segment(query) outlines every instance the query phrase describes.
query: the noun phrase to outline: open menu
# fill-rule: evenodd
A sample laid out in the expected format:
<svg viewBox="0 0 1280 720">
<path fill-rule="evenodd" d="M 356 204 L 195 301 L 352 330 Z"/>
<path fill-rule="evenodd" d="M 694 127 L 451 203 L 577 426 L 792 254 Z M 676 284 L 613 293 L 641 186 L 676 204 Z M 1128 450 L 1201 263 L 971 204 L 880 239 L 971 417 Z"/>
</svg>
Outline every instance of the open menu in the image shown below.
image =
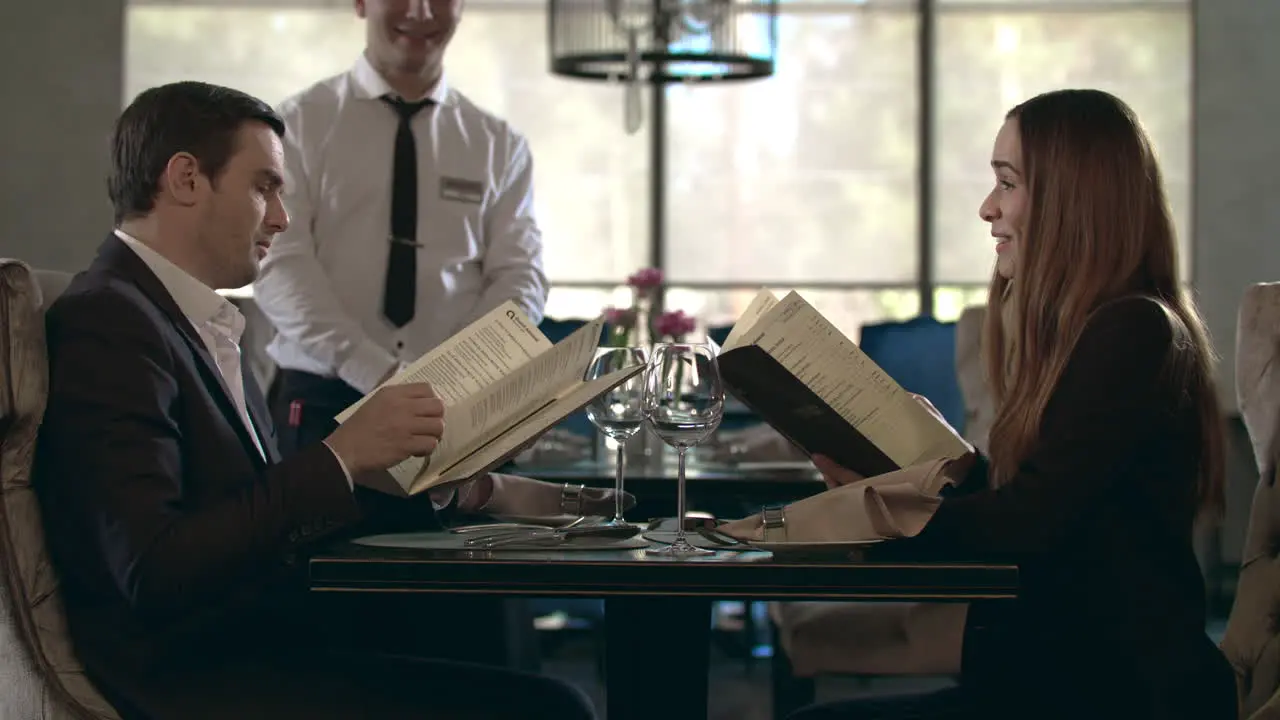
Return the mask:
<svg viewBox="0 0 1280 720">
<path fill-rule="evenodd" d="M 642 366 L 628 368 L 588 381 L 583 379 L 598 347 L 605 318 L 592 320 L 560 342 L 553 345 L 515 304 L 508 301 L 468 326 L 380 386 L 428 381 L 445 403 L 445 430 L 437 448 L 428 458 L 411 458 L 382 473 L 360 482 L 389 494 L 407 496 L 466 479 L 501 464 L 531 441 L 592 400 L 643 370 Z M 345 422 L 367 399 L 367 395 L 335 417 L 339 423 Z"/>
<path fill-rule="evenodd" d="M 768 290 L 762 290 L 735 324 L 722 347 L 718 362 L 726 389 L 809 455 L 822 454 L 867 478 L 932 460 L 962 457 L 970 446 L 948 425 L 926 409 L 801 296 L 793 291 L 780 300 Z"/>
</svg>

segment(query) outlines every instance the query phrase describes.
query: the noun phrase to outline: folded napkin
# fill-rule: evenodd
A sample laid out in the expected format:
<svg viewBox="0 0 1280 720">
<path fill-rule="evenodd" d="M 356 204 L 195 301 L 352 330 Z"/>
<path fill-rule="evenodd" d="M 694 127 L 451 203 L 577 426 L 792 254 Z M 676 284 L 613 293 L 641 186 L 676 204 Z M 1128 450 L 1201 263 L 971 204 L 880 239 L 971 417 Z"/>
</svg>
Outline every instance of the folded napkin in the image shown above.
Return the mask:
<svg viewBox="0 0 1280 720">
<path fill-rule="evenodd" d="M 594 488 L 541 481 L 519 476 L 496 473 L 491 473 L 493 488 L 490 498 L 478 511 L 485 514 L 530 517 L 552 517 L 566 515 L 612 516 L 615 509 L 615 491 L 611 489 Z M 629 493 L 624 493 L 623 509 L 627 510 L 635 505 L 635 498 Z"/>
<path fill-rule="evenodd" d="M 922 530 L 941 501 L 939 493 L 944 487 L 957 484 L 962 470 L 968 467 L 967 457 L 957 461 L 945 458 L 919 464 L 838 487 L 798 501 L 777 510 L 770 510 L 722 525 L 717 530 L 744 542 L 778 542 L 809 543 L 870 541 L 914 536 Z"/>
</svg>

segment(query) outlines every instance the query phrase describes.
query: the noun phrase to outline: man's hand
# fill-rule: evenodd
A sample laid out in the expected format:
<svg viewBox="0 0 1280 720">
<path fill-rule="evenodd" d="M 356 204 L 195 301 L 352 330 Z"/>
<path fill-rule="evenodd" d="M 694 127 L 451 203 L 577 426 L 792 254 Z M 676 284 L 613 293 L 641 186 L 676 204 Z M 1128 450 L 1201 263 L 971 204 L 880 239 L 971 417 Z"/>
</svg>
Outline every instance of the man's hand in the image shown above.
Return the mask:
<svg viewBox="0 0 1280 720">
<path fill-rule="evenodd" d="M 856 472 L 843 467 L 827 456 L 815 454 L 811 457 L 813 464 L 820 472 L 828 489 L 833 489 L 866 479 Z"/>
<path fill-rule="evenodd" d="M 385 470 L 412 456 L 427 457 L 437 447 L 444 429 L 444 404 L 428 383 L 413 383 L 383 387 L 378 390 L 344 423 L 327 438 L 326 442 L 352 474 Z"/>
</svg>

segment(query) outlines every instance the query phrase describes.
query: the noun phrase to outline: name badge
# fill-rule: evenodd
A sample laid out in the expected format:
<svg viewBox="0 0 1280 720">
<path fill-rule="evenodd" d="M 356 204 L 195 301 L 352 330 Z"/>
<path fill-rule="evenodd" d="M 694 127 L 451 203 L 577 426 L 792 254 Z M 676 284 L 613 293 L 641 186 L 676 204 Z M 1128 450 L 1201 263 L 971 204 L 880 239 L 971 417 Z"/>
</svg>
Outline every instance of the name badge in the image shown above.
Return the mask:
<svg viewBox="0 0 1280 720">
<path fill-rule="evenodd" d="M 442 177 L 440 183 L 440 195 L 442 199 L 447 200 L 477 204 L 482 202 L 484 195 L 484 184 L 479 181 L 448 177 Z"/>
</svg>

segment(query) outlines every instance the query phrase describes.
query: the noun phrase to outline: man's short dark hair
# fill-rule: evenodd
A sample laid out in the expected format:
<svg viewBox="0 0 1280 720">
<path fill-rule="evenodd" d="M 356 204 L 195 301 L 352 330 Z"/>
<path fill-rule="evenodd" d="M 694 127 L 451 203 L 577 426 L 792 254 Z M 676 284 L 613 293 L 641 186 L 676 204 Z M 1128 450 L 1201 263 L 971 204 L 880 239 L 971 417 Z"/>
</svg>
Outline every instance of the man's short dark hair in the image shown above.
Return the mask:
<svg viewBox="0 0 1280 720">
<path fill-rule="evenodd" d="M 284 121 L 267 103 L 240 91 L 202 82 L 186 81 L 155 87 L 140 93 L 118 118 L 113 135 L 111 151 L 112 167 L 108 188 L 117 223 L 129 218 L 147 214 L 153 209 L 160 179 L 170 159 L 179 152 L 188 152 L 196 158 L 203 173 L 215 182 L 236 149 L 236 136 L 243 123 L 257 121 L 267 124 L 282 138 L 285 132 Z"/>
</svg>

